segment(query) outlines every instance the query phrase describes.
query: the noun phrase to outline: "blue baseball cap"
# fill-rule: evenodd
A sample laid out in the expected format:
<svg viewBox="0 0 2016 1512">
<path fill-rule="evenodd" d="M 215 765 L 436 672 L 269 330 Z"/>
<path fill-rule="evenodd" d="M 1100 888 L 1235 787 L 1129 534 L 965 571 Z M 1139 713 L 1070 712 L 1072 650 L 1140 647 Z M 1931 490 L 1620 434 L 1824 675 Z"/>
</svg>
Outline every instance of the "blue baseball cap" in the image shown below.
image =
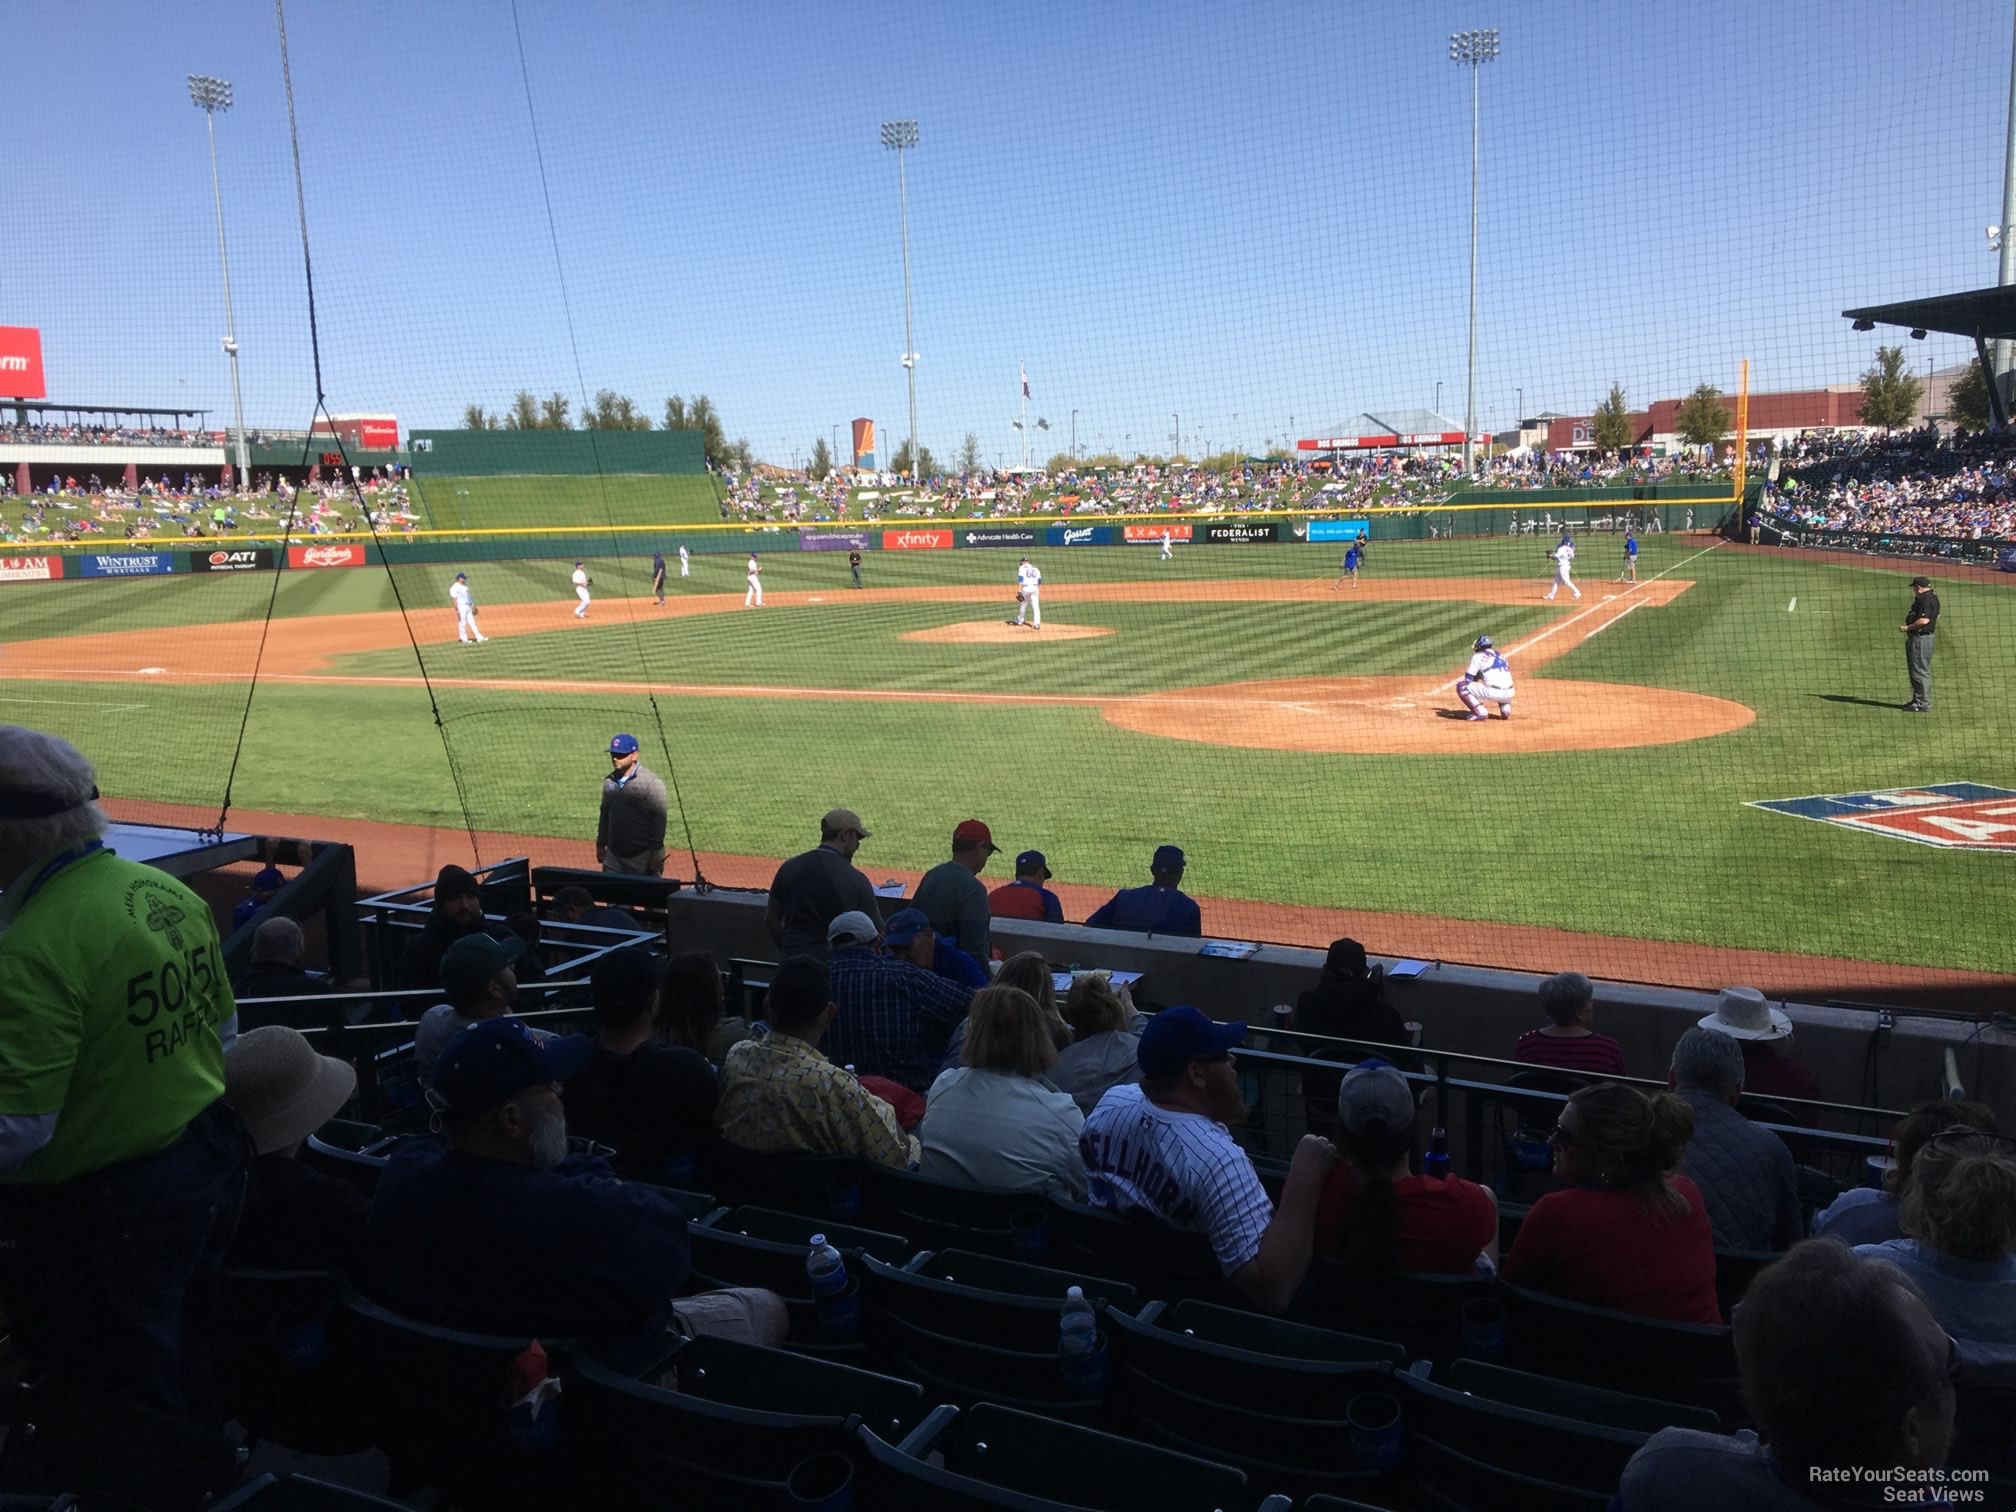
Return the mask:
<svg viewBox="0 0 2016 1512">
<path fill-rule="evenodd" d="M 903 909 L 892 915 L 883 922 L 882 936 L 885 943 L 892 946 L 901 947 L 909 945 L 920 932 L 931 932 L 929 917 L 920 909 L 911 907 Z"/>
<path fill-rule="evenodd" d="M 458 1033 L 441 1052 L 427 1097 L 436 1112 L 467 1116 L 488 1111 L 532 1086 L 565 1081 L 584 1072 L 593 1058 L 593 1040 L 586 1035 L 544 1036 L 513 1016 L 485 1019 Z"/>
<path fill-rule="evenodd" d="M 286 885 L 286 877 L 277 867 L 267 866 L 259 871 L 252 880 L 251 887 L 254 891 L 277 891 Z"/>
<path fill-rule="evenodd" d="M 1138 1039 L 1137 1062 L 1144 1075 L 1158 1078 L 1174 1074 L 1198 1057 L 1232 1050 L 1242 1043 L 1249 1029 L 1246 1021 L 1216 1022 L 1191 1006 L 1168 1008 L 1151 1018 Z"/>
<path fill-rule="evenodd" d="M 1047 866 L 1046 856 L 1041 851 L 1032 849 L 1019 853 L 1015 859 L 1015 872 L 1018 877 L 1039 872 L 1044 879 L 1050 879 L 1053 874 Z"/>
<path fill-rule="evenodd" d="M 611 755 L 627 755 L 636 753 L 639 748 L 639 743 L 635 736 L 627 733 L 619 733 L 612 738 L 608 747 Z"/>
<path fill-rule="evenodd" d="M 1151 864 L 1151 872 L 1167 872 L 1183 870 L 1186 865 L 1185 853 L 1181 848 L 1172 844 L 1164 844 L 1155 850 Z"/>
</svg>

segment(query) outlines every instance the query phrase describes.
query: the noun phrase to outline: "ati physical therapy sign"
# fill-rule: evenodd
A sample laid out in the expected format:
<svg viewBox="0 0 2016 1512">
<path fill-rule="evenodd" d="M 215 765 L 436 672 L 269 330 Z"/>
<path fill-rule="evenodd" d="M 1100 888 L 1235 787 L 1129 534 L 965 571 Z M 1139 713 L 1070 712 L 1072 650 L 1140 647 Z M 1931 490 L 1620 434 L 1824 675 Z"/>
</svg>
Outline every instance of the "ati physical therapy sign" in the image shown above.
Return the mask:
<svg viewBox="0 0 2016 1512">
<path fill-rule="evenodd" d="M 2016 790 L 1973 783 L 1958 782 L 1868 792 L 1752 802 L 1749 806 L 1925 845 L 1989 851 L 2016 852 Z"/>
</svg>

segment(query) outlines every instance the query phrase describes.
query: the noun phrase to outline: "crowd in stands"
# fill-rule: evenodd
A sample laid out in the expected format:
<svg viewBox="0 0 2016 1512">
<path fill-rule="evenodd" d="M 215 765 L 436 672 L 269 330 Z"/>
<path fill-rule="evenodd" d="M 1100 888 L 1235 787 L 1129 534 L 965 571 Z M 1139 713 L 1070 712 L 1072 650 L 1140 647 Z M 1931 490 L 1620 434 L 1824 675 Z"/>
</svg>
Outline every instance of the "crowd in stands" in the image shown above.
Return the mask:
<svg viewBox="0 0 2016 1512">
<path fill-rule="evenodd" d="M 1452 1171 L 1397 1060 L 1410 1040 L 1358 942 L 1339 940 L 1281 1028 L 1371 1040 L 1337 1079 L 1335 1136 L 1304 1135 L 1271 1192 L 1237 1133 L 1250 1114 L 1238 1059 L 1250 1029 L 1177 1004 L 1147 1013 L 1099 974 L 1074 976 L 1061 1006 L 1050 966 L 1034 951 L 999 961 L 972 892 L 994 844 L 982 822 L 960 822 L 938 887 L 881 923 L 850 859 L 868 833 L 850 809 L 824 815 L 819 848 L 784 864 L 769 923 L 788 941 L 756 1021 L 727 1015 L 716 962 L 629 946 L 600 955 L 588 976 L 592 1034 L 549 1034 L 516 1013 L 518 977 L 540 969 L 521 922 L 486 919 L 474 877 L 447 866 L 400 970 L 444 999 L 419 1017 L 415 1047 L 432 1131 L 401 1140 L 368 1197 L 299 1160 L 306 1140 L 350 1103 L 357 1072 L 284 1022 L 223 1034 L 235 1011 L 209 907 L 179 882 L 108 851 L 90 762 L 56 737 L 0 725 L 0 1224 L 0 1298 L 30 1373 L 208 1423 L 225 1411 L 209 1371 L 221 1266 L 344 1271 L 372 1301 L 422 1323 L 488 1334 L 573 1340 L 615 1370 L 654 1372 L 671 1341 L 703 1333 L 774 1345 L 790 1326 L 785 1301 L 766 1289 L 690 1290 L 688 1219 L 671 1195 L 717 1140 L 754 1154 L 850 1155 L 950 1185 L 1013 1189 L 1203 1236 L 1232 1292 L 1263 1313 L 1294 1307 L 1319 1257 L 1364 1285 L 1404 1271 L 1482 1278 L 1662 1321 L 1722 1325 L 1717 1248 L 1787 1251 L 1757 1277 L 1734 1321 L 1747 1402 L 1769 1443 L 1675 1428 L 1656 1435 L 1625 1474 L 1619 1507 L 1805 1507 L 1788 1476 L 1815 1466 L 1944 1462 L 1957 1372 L 2016 1366 L 2016 1147 L 1984 1107 L 1944 1100 L 1916 1107 L 1894 1132 L 1895 1167 L 1883 1191 L 1842 1195 L 1808 1239 L 1788 1148 L 1739 1110 L 1760 1049 L 1793 1066 L 1790 1026 L 1748 989 L 1733 989 L 1672 1048 L 1665 1091 L 1579 1076 L 1550 1133 L 1553 1178 L 1501 1253 L 1499 1199 Z M 1588 979 L 1566 972 L 1541 986 L 1542 1027 L 1514 1045 L 1524 1065 L 1620 1077 L 1623 1057 L 1592 1030 Z M 285 986 L 300 963 L 300 928 L 269 911 L 277 892 L 264 877 L 255 903 L 262 985 Z M 163 1018 L 157 1054 L 131 1054 L 135 982 L 155 982 L 167 962 L 178 966 L 180 1018 Z M 1166 846 L 1123 913 L 1180 899 L 1181 854 Z M 592 925 L 597 904 L 585 893 L 555 898 L 555 916 Z M 136 1230 L 149 1235 L 145 1267 L 113 1263 Z M 1012 887 L 1041 890 L 1041 856 Z"/>
<path fill-rule="evenodd" d="M 1765 496 L 1769 511 L 1813 531 L 1893 534 L 1975 540 L 2016 540 L 2016 437 L 2005 431 L 1942 434 L 1930 426 L 1916 430 L 1795 442 L 1785 454 L 1779 481 Z"/>
<path fill-rule="evenodd" d="M 204 538 L 243 533 L 276 537 L 283 527 L 296 535 L 316 535 L 376 529 L 411 531 L 420 523 L 401 478 L 374 469 L 358 480 L 325 479 L 296 486 L 272 474 L 256 474 L 251 490 L 235 490 L 186 471 L 178 483 L 168 472 L 153 478 L 142 474 L 131 488 L 96 474 L 52 476 L 47 484 L 26 496 L 19 522 L 0 517 L 0 540 L 32 542 L 85 540 L 102 536 L 141 541 L 162 536 Z M 11 471 L 0 472 L 0 498 L 16 498 Z"/>
<path fill-rule="evenodd" d="M 0 424 L 0 443 L 77 446 L 86 445 L 152 446 L 177 447 L 222 445 L 226 440 L 226 433 L 164 427 L 140 427 L 52 424 Z"/>
</svg>

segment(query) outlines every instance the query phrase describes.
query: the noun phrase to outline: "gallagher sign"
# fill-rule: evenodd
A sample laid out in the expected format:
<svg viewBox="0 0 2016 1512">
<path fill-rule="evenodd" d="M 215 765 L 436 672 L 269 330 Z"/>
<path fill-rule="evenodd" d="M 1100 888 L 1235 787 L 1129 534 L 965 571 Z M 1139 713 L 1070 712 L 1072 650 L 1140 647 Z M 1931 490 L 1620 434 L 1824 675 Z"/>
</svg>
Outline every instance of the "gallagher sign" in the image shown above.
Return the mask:
<svg viewBox="0 0 2016 1512">
<path fill-rule="evenodd" d="M 2016 853 L 2016 790 L 1961 781 L 1908 788 L 1753 802 L 1748 806 L 1915 843 L 1939 847 Z"/>
</svg>

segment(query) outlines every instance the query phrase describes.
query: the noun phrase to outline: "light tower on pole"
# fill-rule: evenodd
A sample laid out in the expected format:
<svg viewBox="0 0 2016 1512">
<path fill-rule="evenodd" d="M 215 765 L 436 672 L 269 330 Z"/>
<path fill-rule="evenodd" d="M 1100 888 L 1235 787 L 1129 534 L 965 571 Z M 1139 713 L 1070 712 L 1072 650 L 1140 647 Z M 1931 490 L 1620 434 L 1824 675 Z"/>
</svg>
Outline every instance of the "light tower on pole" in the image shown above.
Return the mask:
<svg viewBox="0 0 2016 1512">
<path fill-rule="evenodd" d="M 1463 465 L 1466 476 L 1473 471 L 1475 427 L 1475 374 L 1478 256 L 1479 94 L 1479 75 L 1483 64 L 1500 56 L 1499 33 L 1495 28 L 1452 32 L 1449 53 L 1451 60 L 1471 68 L 1473 92 L 1468 369 Z"/>
<path fill-rule="evenodd" d="M 206 115 L 226 309 L 226 334 L 222 346 L 230 361 L 234 402 L 236 487 L 240 492 L 250 487 L 248 446 L 244 424 L 234 315 L 216 149 L 214 118 L 216 113 L 230 109 L 232 102 L 232 87 L 229 82 L 214 77 L 193 74 L 186 77 L 192 100 Z"/>
<path fill-rule="evenodd" d="M 913 488 L 918 481 L 919 463 L 916 429 L 915 366 L 918 358 L 913 337 L 910 283 L 910 265 L 907 237 L 907 180 L 904 157 L 905 152 L 916 148 L 919 141 L 918 122 L 910 120 L 881 123 L 881 143 L 898 154 L 905 321 L 905 349 L 901 361 L 908 377 L 910 474 Z"/>
</svg>

